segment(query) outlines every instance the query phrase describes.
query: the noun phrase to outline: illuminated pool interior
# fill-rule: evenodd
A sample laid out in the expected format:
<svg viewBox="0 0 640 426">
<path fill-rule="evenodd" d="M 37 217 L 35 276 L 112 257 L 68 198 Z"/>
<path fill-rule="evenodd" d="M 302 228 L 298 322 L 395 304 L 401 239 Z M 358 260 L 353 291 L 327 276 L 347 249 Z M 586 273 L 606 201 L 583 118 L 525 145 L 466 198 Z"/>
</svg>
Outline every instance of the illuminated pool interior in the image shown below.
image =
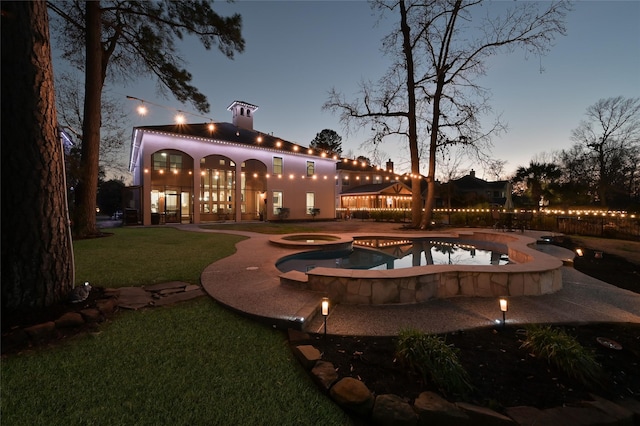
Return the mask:
<svg viewBox="0 0 640 426">
<path fill-rule="evenodd" d="M 508 248 L 501 244 L 493 244 L 491 248 L 484 246 L 480 247 L 464 240 L 442 239 L 355 238 L 353 242 L 353 249 L 343 249 L 327 251 L 310 251 L 287 256 L 278 261 L 276 265 L 281 272 L 296 271 L 307 272 L 317 267 L 368 270 L 385 270 L 407 268 L 429 265 L 504 265 L 511 263 L 507 254 Z"/>
</svg>

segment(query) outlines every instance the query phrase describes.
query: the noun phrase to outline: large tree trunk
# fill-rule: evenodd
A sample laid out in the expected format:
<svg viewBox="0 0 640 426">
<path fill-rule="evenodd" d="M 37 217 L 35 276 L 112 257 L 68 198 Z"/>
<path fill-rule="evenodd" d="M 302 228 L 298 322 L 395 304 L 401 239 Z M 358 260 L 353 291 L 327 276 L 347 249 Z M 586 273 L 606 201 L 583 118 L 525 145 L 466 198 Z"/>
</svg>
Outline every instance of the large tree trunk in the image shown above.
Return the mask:
<svg viewBox="0 0 640 426">
<path fill-rule="evenodd" d="M 85 93 L 83 123 L 83 138 L 81 150 L 81 164 L 80 179 L 76 192 L 76 205 L 74 221 L 74 234 L 79 237 L 91 236 L 98 233 L 96 225 L 96 203 L 99 168 L 100 132 L 101 122 L 101 97 L 104 78 L 104 72 L 102 60 L 103 56 L 101 41 L 101 16 L 100 1 L 88 1 L 86 5 L 86 58 L 85 81 Z"/>
<path fill-rule="evenodd" d="M 25 2 L 2 2 L 2 135 L 2 248 L 2 318 L 24 311 L 36 310 L 55 303 L 66 297 L 73 286 L 72 242 L 69 234 L 64 179 L 64 158 L 57 128 L 47 9 L 45 1 Z"/>
<path fill-rule="evenodd" d="M 412 227 L 417 228 L 420 223 L 422 208 L 421 179 L 420 176 L 420 162 L 418 150 L 418 141 L 417 126 L 415 84 L 413 50 L 411 46 L 410 26 L 407 21 L 407 13 L 406 6 L 404 1 L 400 1 L 401 26 L 401 30 L 403 37 L 403 48 L 407 70 L 407 78 L 406 82 L 408 101 L 408 135 L 410 152 L 412 192 L 412 210 L 411 214 L 412 222 Z"/>
</svg>

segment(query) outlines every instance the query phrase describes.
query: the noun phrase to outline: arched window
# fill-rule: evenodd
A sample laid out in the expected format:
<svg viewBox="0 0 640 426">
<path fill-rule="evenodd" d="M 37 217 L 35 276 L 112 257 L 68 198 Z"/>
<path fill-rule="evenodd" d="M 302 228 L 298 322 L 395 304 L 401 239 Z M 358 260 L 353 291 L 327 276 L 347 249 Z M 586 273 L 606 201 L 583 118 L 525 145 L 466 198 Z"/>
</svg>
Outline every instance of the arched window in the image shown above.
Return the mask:
<svg viewBox="0 0 640 426">
<path fill-rule="evenodd" d="M 249 109 L 247 109 L 247 117 L 250 117 L 251 110 Z"/>
<path fill-rule="evenodd" d="M 244 114 L 244 109 L 242 106 L 240 109 L 240 115 L 243 116 Z"/>
</svg>

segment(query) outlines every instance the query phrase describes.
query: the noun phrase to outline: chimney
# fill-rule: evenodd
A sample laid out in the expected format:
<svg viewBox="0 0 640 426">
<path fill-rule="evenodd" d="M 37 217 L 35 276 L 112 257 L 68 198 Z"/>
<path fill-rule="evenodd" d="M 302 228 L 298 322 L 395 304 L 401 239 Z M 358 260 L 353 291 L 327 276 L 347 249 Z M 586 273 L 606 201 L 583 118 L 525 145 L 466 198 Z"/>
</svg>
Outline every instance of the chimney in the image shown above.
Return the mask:
<svg viewBox="0 0 640 426">
<path fill-rule="evenodd" d="M 232 112 L 232 123 L 239 128 L 250 130 L 253 130 L 253 115 L 258 108 L 258 106 L 250 104 L 246 102 L 239 101 L 235 101 L 226 109 Z"/>
<path fill-rule="evenodd" d="M 393 173 L 394 169 L 394 163 L 389 159 L 386 164 L 386 170 L 391 173 Z"/>
<path fill-rule="evenodd" d="M 471 169 L 470 173 L 468 174 L 473 178 L 475 178 L 475 170 Z"/>
</svg>

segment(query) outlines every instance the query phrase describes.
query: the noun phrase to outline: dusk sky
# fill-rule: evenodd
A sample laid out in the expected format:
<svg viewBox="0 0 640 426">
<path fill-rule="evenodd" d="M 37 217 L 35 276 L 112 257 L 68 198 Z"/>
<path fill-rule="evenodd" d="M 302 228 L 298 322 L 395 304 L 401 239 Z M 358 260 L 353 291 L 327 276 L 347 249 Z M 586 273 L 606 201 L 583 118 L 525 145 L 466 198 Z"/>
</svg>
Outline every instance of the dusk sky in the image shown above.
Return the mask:
<svg viewBox="0 0 640 426">
<path fill-rule="evenodd" d="M 343 136 L 343 153 L 369 156 L 367 149 L 360 146 L 370 135 L 363 132 L 346 135 L 337 115 L 321 110 L 333 86 L 350 100 L 354 98 L 361 80 L 377 81 L 386 71 L 390 60 L 380 53 L 381 38 L 389 32 L 390 21 L 378 21 L 378 16 L 365 1 L 239 1 L 232 4 L 216 2 L 213 9 L 224 16 L 236 12 L 242 15 L 246 50 L 230 61 L 216 50 L 207 51 L 195 40 L 185 40 L 181 47 L 194 83 L 209 99 L 211 110 L 206 116 L 216 121 L 231 121 L 231 113 L 225 109 L 236 99 L 260 106 L 254 117 L 254 128 L 306 146 L 323 128 L 333 129 Z M 480 85 L 492 91 L 493 115 L 500 114 L 509 127 L 508 132 L 494 140 L 492 152 L 495 158 L 506 160 L 505 175 L 512 174 L 518 166 L 526 166 L 532 158 L 540 153 L 569 148 L 571 131 L 578 126 L 588 106 L 603 98 L 619 96 L 640 97 L 640 1 L 577 1 L 567 18 L 567 37 L 558 37 L 548 56 L 526 58 L 523 51 L 493 57 L 488 63 L 487 76 L 479 80 Z M 165 98 L 157 95 L 155 83 L 142 78 L 134 84 L 110 88 L 112 94 L 119 97 L 132 96 L 180 110 L 196 112 L 190 105 L 182 105 L 171 97 Z M 136 102 L 128 101 L 123 104 L 132 111 L 132 126 L 173 123 L 171 110 L 152 107 L 145 118 L 134 117 Z M 397 172 L 409 171 L 408 149 L 391 140 L 380 149 L 395 162 Z M 476 168 L 479 176 L 491 180 L 496 177 L 483 173 L 480 164 L 466 163 L 463 169 Z M 188 122 L 203 122 L 201 117 L 187 116 Z M 420 171 L 426 175 L 426 160 Z M 485 122 L 490 123 L 494 117 L 488 115 Z M 495 2 L 499 8 L 507 3 Z M 127 140 L 125 158 L 130 146 Z"/>
</svg>

